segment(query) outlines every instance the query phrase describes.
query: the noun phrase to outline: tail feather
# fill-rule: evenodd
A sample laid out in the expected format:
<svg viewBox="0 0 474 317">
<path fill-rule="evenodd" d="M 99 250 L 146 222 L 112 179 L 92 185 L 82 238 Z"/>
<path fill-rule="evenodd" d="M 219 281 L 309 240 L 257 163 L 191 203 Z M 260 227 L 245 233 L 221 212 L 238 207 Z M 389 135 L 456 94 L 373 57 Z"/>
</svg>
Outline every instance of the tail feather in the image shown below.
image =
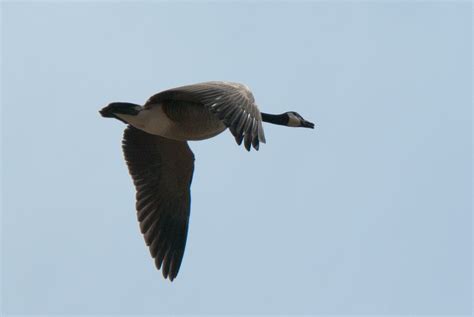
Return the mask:
<svg viewBox="0 0 474 317">
<path fill-rule="evenodd" d="M 142 108 L 140 105 L 132 104 L 134 103 L 124 102 L 112 102 L 105 107 L 100 110 L 99 112 L 102 117 L 107 118 L 114 118 L 123 122 L 124 123 L 128 123 L 123 120 L 116 115 L 118 114 L 126 114 L 130 115 L 135 116 L 139 113 Z"/>
<path fill-rule="evenodd" d="M 113 102 L 108 105 L 100 110 L 99 113 L 100 113 L 102 117 L 110 118 L 114 118 L 118 119 L 122 121 L 124 121 L 117 117 L 117 113 L 118 114 L 137 115 L 140 111 L 141 110 L 141 106 L 136 104 L 123 102 Z"/>
</svg>

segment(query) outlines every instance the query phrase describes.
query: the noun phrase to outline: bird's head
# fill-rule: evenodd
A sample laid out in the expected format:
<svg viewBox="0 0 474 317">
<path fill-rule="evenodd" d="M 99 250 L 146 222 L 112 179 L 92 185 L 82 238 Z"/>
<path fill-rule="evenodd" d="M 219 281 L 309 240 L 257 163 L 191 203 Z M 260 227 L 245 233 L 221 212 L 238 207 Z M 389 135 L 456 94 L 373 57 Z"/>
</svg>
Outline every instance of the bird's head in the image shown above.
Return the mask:
<svg viewBox="0 0 474 317">
<path fill-rule="evenodd" d="M 290 111 L 285 113 L 288 118 L 288 121 L 287 126 L 294 127 L 302 127 L 314 129 L 315 124 L 311 122 L 304 119 L 301 115 L 294 111 Z"/>
</svg>

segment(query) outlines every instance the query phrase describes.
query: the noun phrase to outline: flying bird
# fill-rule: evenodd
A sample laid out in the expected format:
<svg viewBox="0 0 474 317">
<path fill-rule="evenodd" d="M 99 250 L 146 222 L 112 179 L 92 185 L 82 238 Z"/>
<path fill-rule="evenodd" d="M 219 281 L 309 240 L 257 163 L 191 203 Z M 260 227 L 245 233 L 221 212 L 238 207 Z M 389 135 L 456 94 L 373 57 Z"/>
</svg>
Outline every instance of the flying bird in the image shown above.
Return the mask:
<svg viewBox="0 0 474 317">
<path fill-rule="evenodd" d="M 194 156 L 186 141 L 208 139 L 229 128 L 239 146 L 243 142 L 246 150 L 259 149 L 260 143 L 265 143 L 265 138 L 262 121 L 270 123 L 292 127 L 314 128 L 314 124 L 306 120 L 296 112 L 291 111 L 280 114 L 261 113 L 248 86 L 238 83 L 219 81 L 212 81 L 179 87 L 163 91 L 152 96 L 143 106 L 126 102 L 112 102 L 99 111 L 103 117 L 118 119 L 128 125 L 124 132 L 122 144 L 125 159 L 136 189 L 136 209 L 141 231 L 158 270 L 161 269 L 164 277 L 172 281 L 178 274 L 185 250 L 190 212 L 190 188 L 194 167 Z"/>
</svg>

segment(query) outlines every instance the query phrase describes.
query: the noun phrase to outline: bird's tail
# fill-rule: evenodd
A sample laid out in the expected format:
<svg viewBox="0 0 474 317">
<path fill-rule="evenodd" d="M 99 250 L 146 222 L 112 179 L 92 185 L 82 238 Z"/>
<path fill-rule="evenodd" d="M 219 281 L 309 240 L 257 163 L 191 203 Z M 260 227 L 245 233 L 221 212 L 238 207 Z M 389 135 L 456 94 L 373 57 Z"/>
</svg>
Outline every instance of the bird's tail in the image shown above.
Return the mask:
<svg viewBox="0 0 474 317">
<path fill-rule="evenodd" d="M 99 111 L 99 112 L 103 117 L 112 118 L 117 118 L 117 114 L 137 115 L 141 110 L 142 108 L 141 106 L 136 104 L 124 102 L 113 102 L 108 105 Z"/>
</svg>

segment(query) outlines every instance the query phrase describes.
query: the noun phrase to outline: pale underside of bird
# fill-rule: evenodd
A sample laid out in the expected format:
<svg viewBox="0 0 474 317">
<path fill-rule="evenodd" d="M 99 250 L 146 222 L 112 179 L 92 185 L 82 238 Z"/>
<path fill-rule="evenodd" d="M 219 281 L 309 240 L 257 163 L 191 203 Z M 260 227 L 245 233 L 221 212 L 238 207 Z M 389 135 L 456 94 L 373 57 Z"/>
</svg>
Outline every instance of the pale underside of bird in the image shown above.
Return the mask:
<svg viewBox="0 0 474 317">
<path fill-rule="evenodd" d="M 187 143 L 188 140 L 201 140 L 210 138 L 229 128 L 239 146 L 243 142 L 246 149 L 250 151 L 251 147 L 258 151 L 260 143 L 265 143 L 265 138 L 262 121 L 293 127 L 314 128 L 314 124 L 304 119 L 297 113 L 292 111 L 277 115 L 261 113 L 258 108 L 251 92 L 247 86 L 238 83 L 215 81 L 184 86 L 166 90 L 152 96 L 143 106 L 124 102 L 114 102 L 99 111 L 102 116 L 115 118 L 127 124 L 123 137 L 123 153 L 136 189 L 136 207 L 138 220 L 147 245 L 158 269 L 161 269 L 164 277 L 173 280 L 177 275 L 183 258 L 186 242 L 190 212 L 190 188 L 194 167 L 194 156 Z"/>
</svg>

